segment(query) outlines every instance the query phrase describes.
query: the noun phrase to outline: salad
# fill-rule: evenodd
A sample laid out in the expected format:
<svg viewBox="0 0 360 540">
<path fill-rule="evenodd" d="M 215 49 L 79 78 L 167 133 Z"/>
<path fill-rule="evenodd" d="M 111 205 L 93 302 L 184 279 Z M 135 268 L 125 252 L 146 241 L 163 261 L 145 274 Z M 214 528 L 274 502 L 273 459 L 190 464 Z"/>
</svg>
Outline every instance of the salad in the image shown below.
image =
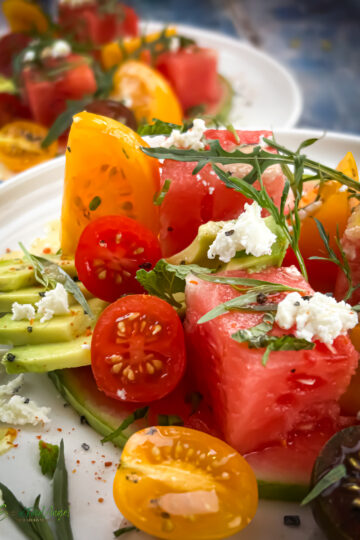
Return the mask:
<svg viewBox="0 0 360 540">
<path fill-rule="evenodd" d="M 296 151 L 281 146 L 270 131 L 241 131 L 233 129 L 209 129 L 201 117 L 181 125 L 158 120 L 135 131 L 113 119 L 85 111 L 75 114 L 67 143 L 59 248 L 49 241 L 36 250 L 20 244 L 21 253 L 9 252 L 0 260 L 0 343 L 7 346 L 1 361 L 9 375 L 17 375 L 0 386 L 0 420 L 4 423 L 1 446 L 13 453 L 18 425 L 47 426 L 52 412 L 36 400 L 28 400 L 21 392 L 24 373 L 47 373 L 56 390 L 103 439 L 123 449 L 113 480 L 114 501 L 129 523 L 114 532 L 117 537 L 136 528 L 160 538 L 223 538 L 241 532 L 255 517 L 259 498 L 311 504 L 315 518 L 328 538 L 359 538 L 357 512 L 359 484 L 359 397 L 358 250 L 359 183 L 355 161 L 349 152 L 334 170 L 307 157 L 305 149 L 317 140 L 305 140 Z M 53 446 L 43 436 L 40 446 L 40 467 L 52 480 L 55 509 L 65 508 L 69 497 L 63 443 Z M 17 487 L 0 483 L 5 512 L 19 528 L 16 513 L 22 508 Z M 52 526 L 43 514 L 37 526 L 26 520 L 21 530 L 29 537 L 54 538 Z M 55 524 L 57 537 L 72 538 L 70 512 Z M 283 526 L 301 527 L 299 515 L 286 515 Z M 31 511 L 40 509 L 37 499 Z"/>
<path fill-rule="evenodd" d="M 138 16 L 132 8 L 112 0 L 59 0 L 57 16 L 52 21 L 36 2 L 29 0 L 4 0 L 2 9 L 10 30 L 0 38 L 0 162 L 12 172 L 18 172 L 51 158 L 65 149 L 69 128 L 74 114 L 83 110 L 111 117 L 135 129 L 140 124 L 152 121 L 153 117 L 180 124 L 184 117 L 191 118 L 194 114 L 215 117 L 225 123 L 231 107 L 233 91 L 230 83 L 218 73 L 218 58 L 215 50 L 198 46 L 195 40 L 179 35 L 175 27 L 166 27 L 161 31 L 140 35 Z"/>
</svg>

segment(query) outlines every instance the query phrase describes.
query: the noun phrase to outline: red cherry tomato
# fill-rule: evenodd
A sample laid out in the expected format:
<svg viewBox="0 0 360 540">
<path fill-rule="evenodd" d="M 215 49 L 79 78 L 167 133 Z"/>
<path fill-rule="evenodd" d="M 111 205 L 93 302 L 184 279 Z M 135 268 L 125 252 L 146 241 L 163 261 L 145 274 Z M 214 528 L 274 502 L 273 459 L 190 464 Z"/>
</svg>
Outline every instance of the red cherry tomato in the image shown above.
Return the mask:
<svg viewBox="0 0 360 540">
<path fill-rule="evenodd" d="M 111 397 L 122 401 L 139 402 L 148 402 L 157 400 L 170 393 L 179 382 L 184 373 L 186 358 L 183 328 L 180 320 L 174 308 L 161 299 L 147 295 L 131 295 L 121 298 L 106 308 L 100 317 L 95 327 L 92 339 L 91 352 L 92 369 L 98 388 Z"/>
<path fill-rule="evenodd" d="M 152 232 L 136 221 L 125 216 L 114 215 L 100 217 L 88 224 L 81 235 L 75 255 L 75 263 L 79 278 L 90 292 L 103 300 L 111 302 L 117 300 L 122 294 L 143 292 L 143 289 L 135 278 L 137 270 L 141 268 L 151 269 L 161 257 L 159 242 Z M 100 202 L 100 198 L 95 197 L 90 204 Z"/>
</svg>

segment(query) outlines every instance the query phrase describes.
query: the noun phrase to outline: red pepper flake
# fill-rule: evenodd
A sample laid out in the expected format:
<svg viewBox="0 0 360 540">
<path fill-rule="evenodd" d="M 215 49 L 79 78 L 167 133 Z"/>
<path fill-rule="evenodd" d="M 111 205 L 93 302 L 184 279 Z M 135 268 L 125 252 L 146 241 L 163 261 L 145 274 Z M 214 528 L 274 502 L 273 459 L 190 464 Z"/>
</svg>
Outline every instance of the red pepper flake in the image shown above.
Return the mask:
<svg viewBox="0 0 360 540">
<path fill-rule="evenodd" d="M 108 461 L 104 463 L 105 467 L 109 467 L 112 466 L 112 462 L 110 461 Z"/>
<path fill-rule="evenodd" d="M 47 247 L 43 249 L 43 253 L 46 254 L 50 254 L 51 252 L 51 248 Z"/>
<path fill-rule="evenodd" d="M 57 428 L 57 431 L 62 432 L 62 428 Z"/>
<path fill-rule="evenodd" d="M 18 447 L 18 443 L 14 444 L 12 446 L 16 448 Z"/>
<path fill-rule="evenodd" d="M 198 284 L 198 282 L 193 280 L 190 280 L 190 283 L 196 285 Z"/>
<path fill-rule="evenodd" d="M 73 469 L 72 472 L 73 474 L 76 473 L 76 469 Z"/>
<path fill-rule="evenodd" d="M 91 463 L 94 464 L 97 462 L 94 460 L 92 460 Z"/>
<path fill-rule="evenodd" d="M 98 500 L 99 503 L 103 503 L 104 501 L 104 500 L 101 496 Z"/>
<path fill-rule="evenodd" d="M 90 336 L 92 334 L 92 330 L 91 327 L 88 327 L 85 332 L 86 337 L 87 336 Z"/>
<path fill-rule="evenodd" d="M 105 455 L 101 455 L 102 458 L 105 458 Z"/>
<path fill-rule="evenodd" d="M 43 436 L 40 435 L 36 436 L 36 438 L 40 440 L 42 437 Z"/>
<path fill-rule="evenodd" d="M 76 460 L 76 463 L 79 464 L 80 464 L 80 460 Z"/>
<path fill-rule="evenodd" d="M 10 253 L 11 251 L 11 249 L 10 248 L 6 248 L 5 252 L 6 250 L 6 253 Z"/>
</svg>

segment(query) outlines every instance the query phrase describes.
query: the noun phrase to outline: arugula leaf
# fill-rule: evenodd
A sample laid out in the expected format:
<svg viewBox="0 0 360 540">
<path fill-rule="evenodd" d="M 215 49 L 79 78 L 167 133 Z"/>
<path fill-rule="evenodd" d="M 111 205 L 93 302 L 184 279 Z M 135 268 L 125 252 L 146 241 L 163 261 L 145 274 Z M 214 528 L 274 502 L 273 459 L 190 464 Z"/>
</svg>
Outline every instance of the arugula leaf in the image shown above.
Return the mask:
<svg viewBox="0 0 360 540">
<path fill-rule="evenodd" d="M 158 417 L 158 425 L 161 426 L 165 426 L 182 425 L 184 424 L 183 420 L 177 415 L 173 415 L 159 414 Z"/>
<path fill-rule="evenodd" d="M 48 259 L 29 253 L 21 242 L 19 244 L 26 257 L 34 267 L 35 275 L 36 280 L 46 288 L 54 288 L 57 283 L 61 283 L 68 293 L 72 294 L 77 302 L 78 302 L 86 313 L 92 318 L 95 318 L 86 299 L 79 287 L 63 269 L 54 262 Z"/>
<path fill-rule="evenodd" d="M 237 310 L 245 310 L 253 308 L 252 304 L 254 304 L 257 300 L 258 295 L 261 293 L 266 295 L 278 292 L 294 291 L 294 289 L 281 284 L 267 282 L 269 283 L 265 285 L 261 285 L 251 288 L 244 294 L 234 298 L 215 307 L 200 318 L 197 322 L 197 324 L 202 324 L 230 311 Z M 267 306 L 261 306 L 261 311 Z"/>
<path fill-rule="evenodd" d="M 154 118 L 153 119 L 153 123 L 149 124 L 144 124 L 139 126 L 137 131 L 140 136 L 165 135 L 170 135 L 173 130 L 178 130 L 182 133 L 186 131 L 192 127 L 192 122 L 186 122 L 182 125 L 167 122 Z"/>
<path fill-rule="evenodd" d="M 59 446 L 48 443 L 40 439 L 39 444 L 39 450 L 40 454 L 39 463 L 43 475 L 46 475 L 52 478 L 54 474 L 56 468 L 59 452 Z"/>
<path fill-rule="evenodd" d="M 55 121 L 50 128 L 48 133 L 42 142 L 41 145 L 42 148 L 46 148 L 50 145 L 64 133 L 71 125 L 73 120 L 73 116 L 78 113 L 85 109 L 85 107 L 93 100 L 92 96 L 86 96 L 80 100 L 69 100 L 65 103 L 67 107 L 65 111 L 58 116 Z"/>
<path fill-rule="evenodd" d="M 94 97 L 97 99 L 107 99 L 112 91 L 113 90 L 114 80 L 113 82 L 115 72 L 118 68 L 117 64 L 109 69 L 108 71 L 104 71 L 98 63 L 94 61 L 92 65 L 96 81 L 97 89 Z"/>
<path fill-rule="evenodd" d="M 301 502 L 301 507 L 307 504 L 316 498 L 325 490 L 329 487 L 338 482 L 345 477 L 347 473 L 346 468 L 344 464 L 340 464 L 331 470 L 321 478 L 308 494 Z"/>
<path fill-rule="evenodd" d="M 62 515 L 61 519 L 55 521 L 56 532 L 59 540 L 73 540 L 73 536 L 71 528 L 70 517 L 70 512 L 66 515 L 64 515 L 64 510 L 69 508 L 68 497 L 68 477 L 65 463 L 64 450 L 64 443 L 62 438 L 60 445 L 58 459 L 53 478 L 53 499 L 54 509 L 57 510 L 62 511 Z"/>
<path fill-rule="evenodd" d="M 236 142 L 238 144 L 240 143 L 240 139 L 238 134 L 236 130 L 233 125 L 234 124 L 229 123 L 225 125 L 226 129 L 233 134 Z"/>
<path fill-rule="evenodd" d="M 169 189 L 171 184 L 171 180 L 170 179 L 166 179 L 162 188 L 160 192 L 156 193 L 155 194 L 153 200 L 153 204 L 157 206 L 160 206 L 162 203 L 165 197 L 165 196 Z"/>
<path fill-rule="evenodd" d="M 32 510 L 34 516 L 35 528 L 41 540 L 55 540 L 53 533 L 46 518 L 45 517 L 40 508 L 40 495 L 38 495 L 35 500 Z"/>
<path fill-rule="evenodd" d="M 117 429 L 112 432 L 101 440 L 101 443 L 103 443 L 114 440 L 116 438 L 136 420 L 144 418 L 147 414 L 149 410 L 149 406 L 147 406 L 137 409 L 126 418 L 124 420 Z"/>
<path fill-rule="evenodd" d="M 309 257 L 309 260 L 320 260 L 327 261 L 331 262 L 335 264 L 341 269 L 345 276 L 348 284 L 348 288 L 346 293 L 343 299 L 346 301 L 351 297 L 355 290 L 357 290 L 360 286 L 360 284 L 353 286 L 353 282 L 351 269 L 347 257 L 341 244 L 338 225 L 337 226 L 337 231 L 335 239 L 338 249 L 339 247 L 340 256 L 338 257 L 334 250 L 331 248 L 329 236 L 326 232 L 322 224 L 318 219 L 314 218 L 319 233 L 329 257 L 321 257 L 315 256 Z"/>
<path fill-rule="evenodd" d="M 154 268 L 148 272 L 143 269 L 137 271 L 136 278 L 149 294 L 157 296 L 163 299 L 172 305 L 177 308 L 182 308 L 182 303 L 174 296 L 178 293 L 183 293 L 185 289 L 185 280 L 188 274 L 197 272 L 202 274 L 211 272 L 211 270 L 206 268 L 201 267 L 195 264 L 185 265 L 173 265 L 169 263 L 164 259 L 160 259 Z"/>
<path fill-rule="evenodd" d="M 302 292 L 302 290 L 297 288 L 293 288 L 286 285 L 280 283 L 276 283 L 268 281 L 251 278 L 247 278 L 235 276 L 226 276 L 207 274 L 203 274 L 198 272 L 195 270 L 192 272 L 199 278 L 205 281 L 222 284 L 234 285 L 238 286 L 242 286 L 246 288 L 253 287 L 269 286 L 274 292 Z"/>
<path fill-rule="evenodd" d="M 124 527 L 120 528 L 113 532 L 113 533 L 115 537 L 119 537 L 126 533 L 138 530 L 135 526 L 126 526 L 128 527 Z"/>
</svg>

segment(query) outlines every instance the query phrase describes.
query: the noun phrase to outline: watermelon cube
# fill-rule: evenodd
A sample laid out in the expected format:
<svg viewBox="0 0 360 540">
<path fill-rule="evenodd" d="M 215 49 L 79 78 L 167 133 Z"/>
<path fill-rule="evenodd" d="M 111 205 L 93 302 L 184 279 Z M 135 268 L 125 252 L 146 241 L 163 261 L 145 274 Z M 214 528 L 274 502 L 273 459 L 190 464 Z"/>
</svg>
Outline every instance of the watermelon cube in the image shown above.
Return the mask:
<svg viewBox="0 0 360 540">
<path fill-rule="evenodd" d="M 271 352 L 266 366 L 261 365 L 264 349 L 250 349 L 247 344 L 237 342 L 230 337 L 237 330 L 251 327 L 261 322 L 262 314 L 258 312 L 230 312 L 203 324 L 197 324 L 198 320 L 211 309 L 239 294 L 231 286 L 206 282 L 190 275 L 186 285 L 186 298 L 187 310 L 185 329 L 190 365 L 201 391 L 212 407 L 218 426 L 227 442 L 242 453 L 260 450 L 275 444 L 289 445 L 295 433 L 303 432 L 310 433 L 317 429 L 319 422 L 327 421 L 336 429 L 340 421 L 339 399 L 346 389 L 358 363 L 358 354 L 347 336 L 338 336 L 330 347 L 317 341 L 314 350 L 284 351 Z M 254 278 L 284 284 L 303 290 L 312 295 L 312 290 L 295 267 L 282 268 L 270 268 L 250 276 Z M 277 327 L 273 331 L 278 335 L 288 333 Z M 247 276 L 247 272 L 237 271 L 232 275 Z M 279 296 L 271 299 L 277 303 L 283 297 Z"/>
</svg>

